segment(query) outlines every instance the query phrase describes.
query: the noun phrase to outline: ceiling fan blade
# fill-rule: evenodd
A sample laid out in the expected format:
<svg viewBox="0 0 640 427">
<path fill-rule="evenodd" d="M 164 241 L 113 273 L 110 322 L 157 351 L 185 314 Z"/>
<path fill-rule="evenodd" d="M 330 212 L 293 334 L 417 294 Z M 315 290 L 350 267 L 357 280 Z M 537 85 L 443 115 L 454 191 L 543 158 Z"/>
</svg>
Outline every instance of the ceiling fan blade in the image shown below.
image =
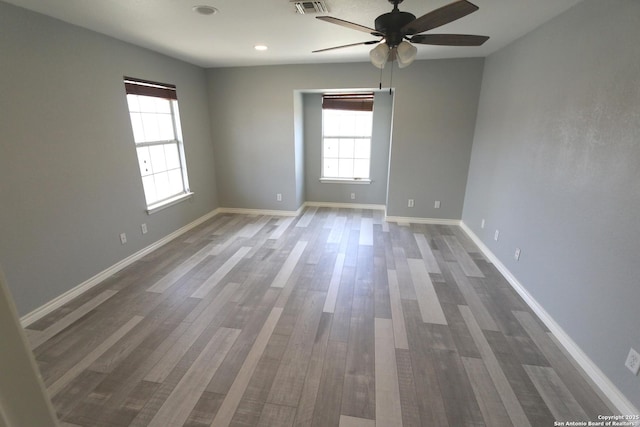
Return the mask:
<svg viewBox="0 0 640 427">
<path fill-rule="evenodd" d="M 370 41 L 362 42 L 333 47 L 317 50 L 311 52 L 315 53 L 328 51 L 338 49 L 362 45 L 368 45 L 375 44 L 380 42 L 380 40 L 372 40 Z"/>
<path fill-rule="evenodd" d="M 401 30 L 404 34 L 411 35 L 416 34 L 439 27 L 446 24 L 461 18 L 479 9 L 479 7 L 466 0 L 459 0 L 432 11 L 406 24 Z"/>
<path fill-rule="evenodd" d="M 375 36 L 385 36 L 374 29 L 354 23 L 337 18 L 329 16 L 317 16 L 316 18 L 323 21 L 339 25 L 348 28 L 364 32 L 371 34 Z"/>
<path fill-rule="evenodd" d="M 490 38 L 487 36 L 454 34 L 453 34 L 426 34 L 422 35 L 415 35 L 409 40 L 413 43 L 433 45 L 454 46 L 480 46 Z"/>
</svg>

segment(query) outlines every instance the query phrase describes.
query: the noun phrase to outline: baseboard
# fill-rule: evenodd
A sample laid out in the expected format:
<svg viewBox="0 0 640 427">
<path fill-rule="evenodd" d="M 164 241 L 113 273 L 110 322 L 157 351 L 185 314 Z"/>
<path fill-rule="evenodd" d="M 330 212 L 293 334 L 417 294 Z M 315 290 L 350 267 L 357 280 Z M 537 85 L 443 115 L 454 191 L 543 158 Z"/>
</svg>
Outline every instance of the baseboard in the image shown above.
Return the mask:
<svg viewBox="0 0 640 427">
<path fill-rule="evenodd" d="M 526 303 L 536 314 L 553 334 L 560 343 L 595 384 L 617 409 L 621 415 L 640 414 L 638 410 L 620 391 L 570 337 L 541 305 L 535 299 L 497 257 L 464 222 L 460 220 L 460 226 L 490 261 L 505 278 Z"/>
<path fill-rule="evenodd" d="M 341 208 L 346 209 L 360 209 L 381 210 L 385 210 L 387 206 L 378 204 L 366 204 L 346 203 L 326 202 L 306 201 L 303 206 L 316 207 L 336 208 L 339 209 Z"/>
<path fill-rule="evenodd" d="M 102 271 L 80 284 L 20 318 L 21 325 L 25 327 L 36 321 L 102 282 L 109 277 L 155 250 L 166 244 L 172 240 L 220 213 L 220 209 L 216 209 L 195 220 L 146 247 L 131 255 Z"/>
<path fill-rule="evenodd" d="M 389 216 L 385 216 L 385 221 L 389 222 L 404 223 L 428 224 L 441 225 L 460 225 L 461 220 L 452 219 L 430 218 L 405 217 Z"/>
<path fill-rule="evenodd" d="M 304 205 L 298 209 L 294 211 L 282 210 L 271 210 L 259 209 L 237 208 L 219 208 L 219 213 L 231 213 L 235 214 L 256 215 L 282 216 L 298 216 L 302 212 Z"/>
</svg>

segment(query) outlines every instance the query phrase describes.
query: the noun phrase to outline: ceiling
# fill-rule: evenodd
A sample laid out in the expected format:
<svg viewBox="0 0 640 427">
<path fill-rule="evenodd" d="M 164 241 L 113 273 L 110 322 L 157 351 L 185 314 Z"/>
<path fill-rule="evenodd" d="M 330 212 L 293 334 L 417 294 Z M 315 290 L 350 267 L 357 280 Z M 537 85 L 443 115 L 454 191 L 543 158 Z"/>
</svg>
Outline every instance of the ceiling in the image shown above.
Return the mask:
<svg viewBox="0 0 640 427">
<path fill-rule="evenodd" d="M 294 5 L 286 0 L 4 0 L 9 3 L 47 15 L 140 46 L 204 67 L 255 66 L 253 65 L 368 61 L 369 45 L 312 54 L 313 50 L 370 40 L 369 35 L 315 19 L 317 15 L 296 13 Z M 476 12 L 428 33 L 459 33 L 486 35 L 491 37 L 482 47 L 447 47 L 419 45 L 417 59 L 424 59 L 486 56 L 496 51 L 576 4 L 581 0 L 470 0 L 481 8 Z M 392 5 L 385 0 L 325 0 L 329 15 L 371 27 L 376 16 L 391 11 Z M 453 0 L 406 0 L 398 7 L 403 11 L 411 12 L 418 17 Z M 195 13 L 192 8 L 197 5 L 209 5 L 218 9 L 218 13 L 206 16 Z M 254 50 L 255 44 L 266 44 L 269 50 L 261 52 Z"/>
</svg>

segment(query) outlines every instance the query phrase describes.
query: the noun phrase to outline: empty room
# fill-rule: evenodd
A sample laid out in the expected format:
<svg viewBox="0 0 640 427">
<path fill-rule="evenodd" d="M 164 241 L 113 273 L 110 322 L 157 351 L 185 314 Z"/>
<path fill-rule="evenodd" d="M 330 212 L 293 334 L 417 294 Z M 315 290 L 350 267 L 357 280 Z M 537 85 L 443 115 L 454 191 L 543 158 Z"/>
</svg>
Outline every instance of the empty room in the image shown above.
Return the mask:
<svg viewBox="0 0 640 427">
<path fill-rule="evenodd" d="M 0 427 L 157 426 L 318 426 L 361 427 L 640 426 L 640 221 L 640 3 L 636 0 L 327 0 L 319 1 L 259 0 L 157 0 L 88 2 L 81 0 L 0 0 Z"/>
</svg>

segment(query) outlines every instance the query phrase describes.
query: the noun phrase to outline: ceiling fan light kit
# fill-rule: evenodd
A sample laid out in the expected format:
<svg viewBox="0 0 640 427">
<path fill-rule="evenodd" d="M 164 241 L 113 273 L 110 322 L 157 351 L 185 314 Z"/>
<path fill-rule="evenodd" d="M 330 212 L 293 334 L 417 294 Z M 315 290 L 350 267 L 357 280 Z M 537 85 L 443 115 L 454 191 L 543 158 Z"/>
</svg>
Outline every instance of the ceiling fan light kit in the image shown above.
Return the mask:
<svg viewBox="0 0 640 427">
<path fill-rule="evenodd" d="M 400 69 L 406 67 L 414 61 L 417 55 L 417 49 L 413 44 L 420 44 L 450 46 L 480 46 L 490 38 L 486 36 L 455 34 L 420 34 L 459 19 L 478 10 L 477 6 L 466 0 L 458 0 L 417 18 L 412 13 L 399 11 L 398 6 L 403 0 L 389 0 L 393 5 L 393 10 L 377 17 L 374 23 L 375 29 L 329 16 L 318 16 L 317 19 L 352 29 L 368 33 L 381 39 L 345 45 L 313 51 L 314 53 L 360 45 L 379 44 L 369 52 L 371 61 L 377 68 L 382 69 L 387 62 L 397 60 Z"/>
</svg>

